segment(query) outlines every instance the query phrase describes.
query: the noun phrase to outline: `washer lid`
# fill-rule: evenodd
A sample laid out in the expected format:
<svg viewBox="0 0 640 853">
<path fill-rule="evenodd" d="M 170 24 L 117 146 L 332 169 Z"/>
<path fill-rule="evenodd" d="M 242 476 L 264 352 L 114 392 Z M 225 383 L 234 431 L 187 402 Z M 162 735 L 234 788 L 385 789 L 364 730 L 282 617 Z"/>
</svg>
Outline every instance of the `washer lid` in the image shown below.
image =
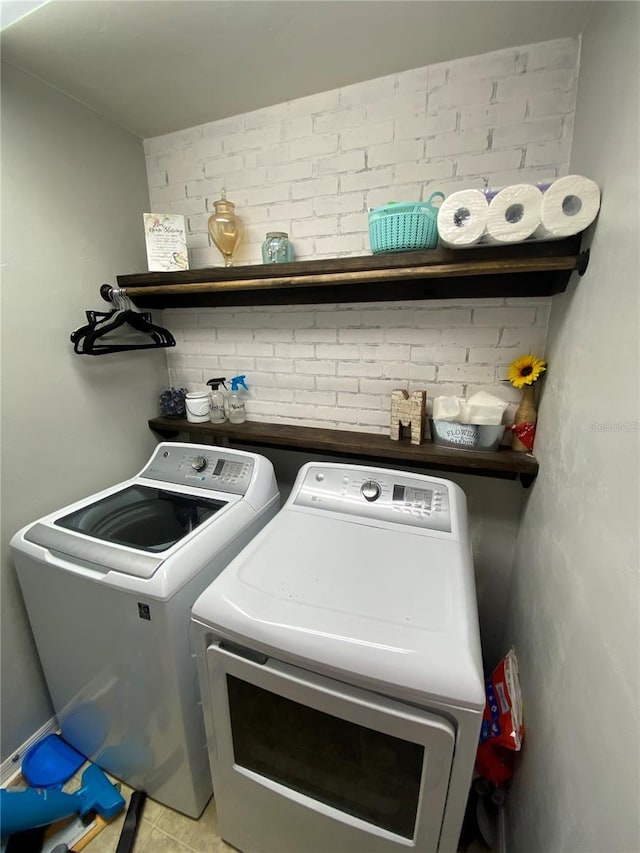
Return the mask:
<svg viewBox="0 0 640 853">
<path fill-rule="evenodd" d="M 158 553 L 169 549 L 226 505 L 226 501 L 134 484 L 101 498 L 54 520 L 56 526 L 84 534 L 92 538 L 133 548 L 147 552 Z"/>
<path fill-rule="evenodd" d="M 49 523 L 37 522 L 26 531 L 25 538 L 33 543 L 91 563 L 103 566 L 105 571 L 114 570 L 127 575 L 145 578 L 151 577 L 166 558 L 166 552 L 225 507 L 228 501 L 152 487 L 134 483 L 77 507 L 71 512 L 62 512 Z"/>
<path fill-rule="evenodd" d="M 406 528 L 401 531 L 285 509 L 260 533 L 199 598 L 193 609 L 194 617 L 230 638 L 336 678 L 361 684 L 415 702 L 430 697 L 478 708 L 484 707 L 484 691 L 472 566 L 468 549 L 452 540 L 426 536 Z"/>
</svg>

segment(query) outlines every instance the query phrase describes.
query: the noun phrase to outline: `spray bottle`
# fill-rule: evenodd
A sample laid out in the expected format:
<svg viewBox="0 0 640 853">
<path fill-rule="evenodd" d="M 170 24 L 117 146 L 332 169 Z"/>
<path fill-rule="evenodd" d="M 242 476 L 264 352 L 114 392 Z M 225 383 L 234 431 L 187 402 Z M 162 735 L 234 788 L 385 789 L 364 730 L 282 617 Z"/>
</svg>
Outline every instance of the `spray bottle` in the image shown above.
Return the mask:
<svg viewBox="0 0 640 853">
<path fill-rule="evenodd" d="M 206 384 L 211 387 L 210 404 L 210 421 L 214 423 L 222 423 L 226 421 L 225 404 L 225 395 L 220 389 L 221 384 L 226 390 L 225 377 L 211 378 Z"/>
<path fill-rule="evenodd" d="M 231 391 L 227 397 L 228 407 L 228 418 L 231 423 L 242 423 L 246 421 L 245 409 L 244 392 L 237 387 L 241 385 L 245 392 L 249 390 L 245 382 L 245 375 L 239 375 L 231 379 Z"/>
</svg>

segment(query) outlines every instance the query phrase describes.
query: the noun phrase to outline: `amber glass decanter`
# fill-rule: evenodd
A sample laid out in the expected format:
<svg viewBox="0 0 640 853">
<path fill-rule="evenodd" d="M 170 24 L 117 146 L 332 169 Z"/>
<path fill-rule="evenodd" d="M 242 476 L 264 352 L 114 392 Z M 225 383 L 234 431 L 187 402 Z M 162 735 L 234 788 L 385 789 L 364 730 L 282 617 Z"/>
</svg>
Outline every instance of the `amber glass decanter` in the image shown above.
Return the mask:
<svg viewBox="0 0 640 853">
<path fill-rule="evenodd" d="M 223 255 L 225 267 L 232 266 L 233 254 L 242 237 L 242 223 L 235 213 L 235 205 L 226 199 L 226 192 L 224 187 L 221 191 L 221 198 L 214 202 L 214 213 L 208 218 L 208 231 L 211 240 Z"/>
</svg>

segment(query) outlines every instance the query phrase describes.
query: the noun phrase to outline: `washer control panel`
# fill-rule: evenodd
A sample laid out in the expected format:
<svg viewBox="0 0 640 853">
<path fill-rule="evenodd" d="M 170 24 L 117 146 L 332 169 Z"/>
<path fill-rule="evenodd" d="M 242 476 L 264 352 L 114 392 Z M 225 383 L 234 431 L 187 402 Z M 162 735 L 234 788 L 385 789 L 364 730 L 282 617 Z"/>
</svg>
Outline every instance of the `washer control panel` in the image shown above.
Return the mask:
<svg viewBox="0 0 640 853">
<path fill-rule="evenodd" d="M 249 487 L 255 462 L 251 457 L 230 454 L 218 448 L 189 447 L 188 444 L 169 448 L 160 446 L 140 476 L 146 478 L 170 483 L 187 485 L 235 494 L 245 495 Z"/>
<path fill-rule="evenodd" d="M 413 475 L 401 472 L 372 470 L 356 467 L 328 467 L 320 465 L 310 465 L 289 501 L 296 505 L 337 512 L 451 533 L 451 513 L 449 491 L 445 484 L 422 475 Z"/>
</svg>

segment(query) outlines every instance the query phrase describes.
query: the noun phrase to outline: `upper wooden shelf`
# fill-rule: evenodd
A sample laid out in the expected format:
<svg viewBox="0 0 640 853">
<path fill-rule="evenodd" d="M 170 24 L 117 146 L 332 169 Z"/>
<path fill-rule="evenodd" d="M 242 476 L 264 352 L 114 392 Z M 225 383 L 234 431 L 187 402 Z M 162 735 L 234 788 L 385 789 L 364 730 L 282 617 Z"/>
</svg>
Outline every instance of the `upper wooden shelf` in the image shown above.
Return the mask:
<svg viewBox="0 0 640 853">
<path fill-rule="evenodd" d="M 525 243 L 509 247 L 487 247 L 453 250 L 442 248 L 426 251 L 388 253 L 358 257 L 304 261 L 282 264 L 219 267 L 168 273 L 157 272 L 117 276 L 118 285 L 142 308 L 153 308 L 375 301 L 429 299 L 468 299 L 476 297 L 519 297 L 546 296 L 565 291 L 573 270 L 584 273 L 588 260 L 588 251 L 580 253 L 580 236 L 559 241 Z"/>
<path fill-rule="evenodd" d="M 386 435 L 292 425 L 255 422 L 236 424 L 191 423 L 186 420 L 158 417 L 148 420 L 149 428 L 164 437 L 170 438 L 185 432 L 196 442 L 206 436 L 217 443 L 243 444 L 327 453 L 332 455 L 355 457 L 378 462 L 404 462 L 416 467 L 511 479 L 519 478 L 525 487 L 531 485 L 538 472 L 538 463 L 533 455 L 502 448 L 495 452 L 484 452 L 443 448 L 428 440 L 417 446 L 411 444 L 407 438 L 395 442 Z"/>
</svg>

